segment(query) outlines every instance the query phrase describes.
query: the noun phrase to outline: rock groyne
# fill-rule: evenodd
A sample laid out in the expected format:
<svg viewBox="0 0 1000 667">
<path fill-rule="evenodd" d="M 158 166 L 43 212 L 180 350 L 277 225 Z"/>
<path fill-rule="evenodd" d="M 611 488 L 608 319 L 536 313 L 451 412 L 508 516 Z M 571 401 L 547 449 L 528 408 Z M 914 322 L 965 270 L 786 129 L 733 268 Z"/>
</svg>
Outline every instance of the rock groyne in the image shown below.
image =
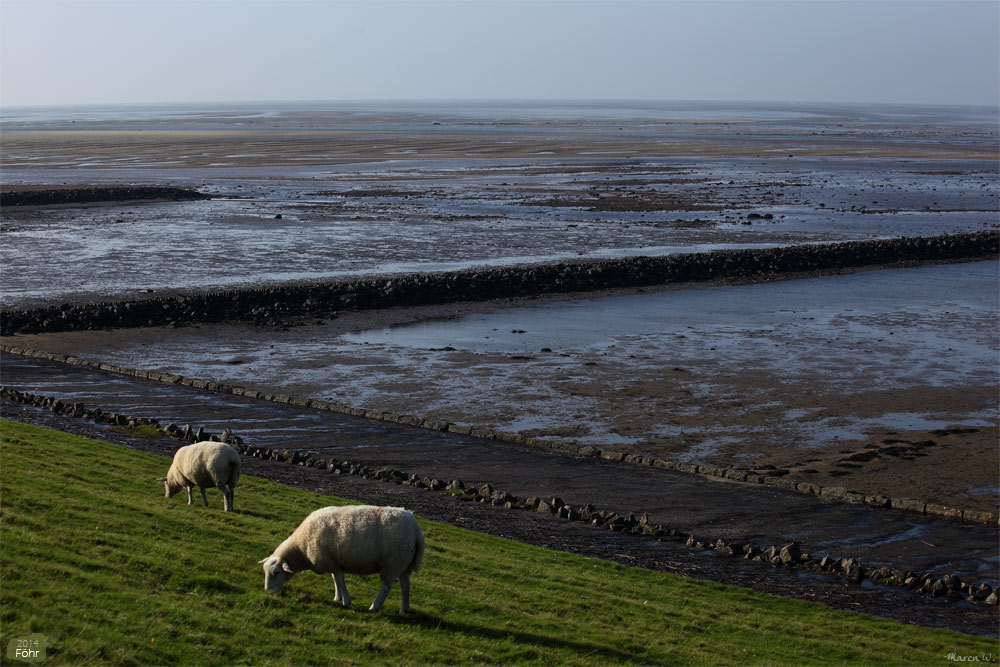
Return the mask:
<svg viewBox="0 0 1000 667">
<path fill-rule="evenodd" d="M 359 280 L 187 294 L 85 304 L 72 304 L 1 312 L 0 335 L 163 326 L 176 326 L 243 321 L 266 325 L 281 325 L 308 318 L 332 318 L 339 312 L 592 291 L 706 281 L 746 282 L 778 279 L 797 274 L 833 273 L 863 268 L 996 258 L 1000 252 L 1000 233 L 991 231 L 931 237 L 909 237 L 851 242 L 601 260 L 568 262 L 544 265 L 473 269 L 453 272 L 412 274 Z"/>
<path fill-rule="evenodd" d="M 106 202 L 125 202 L 151 200 L 181 201 L 207 199 L 211 197 L 192 189 L 161 186 L 96 186 L 58 187 L 49 188 L 43 187 L 8 188 L 0 190 L 0 206 L 42 206 L 66 204 L 76 204 Z"/>
</svg>

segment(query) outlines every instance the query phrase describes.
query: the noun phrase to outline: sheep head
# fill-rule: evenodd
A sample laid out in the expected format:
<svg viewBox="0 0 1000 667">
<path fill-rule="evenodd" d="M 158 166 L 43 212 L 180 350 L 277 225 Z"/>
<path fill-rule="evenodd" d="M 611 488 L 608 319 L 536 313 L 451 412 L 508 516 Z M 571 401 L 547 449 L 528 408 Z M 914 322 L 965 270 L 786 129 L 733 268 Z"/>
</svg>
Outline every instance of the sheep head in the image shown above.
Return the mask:
<svg viewBox="0 0 1000 667">
<path fill-rule="evenodd" d="M 173 463 L 167 473 L 166 477 L 162 478 L 157 478 L 164 482 L 165 492 L 165 498 L 171 498 L 182 490 L 187 489 L 187 483 L 183 476 L 178 472 L 176 467 Z"/>
<path fill-rule="evenodd" d="M 177 484 L 171 484 L 168 478 L 163 478 L 164 485 L 165 489 L 165 498 L 171 498 L 185 488 L 183 485 Z"/>
<path fill-rule="evenodd" d="M 276 556 L 273 555 L 258 562 L 258 564 L 262 564 L 265 576 L 265 590 L 275 593 L 279 592 L 285 582 L 294 575 L 294 572 L 287 562 Z"/>
<path fill-rule="evenodd" d="M 171 484 L 168 477 L 157 477 L 155 481 L 164 483 L 165 493 L 165 498 L 171 498 L 184 488 L 182 485 Z"/>
</svg>

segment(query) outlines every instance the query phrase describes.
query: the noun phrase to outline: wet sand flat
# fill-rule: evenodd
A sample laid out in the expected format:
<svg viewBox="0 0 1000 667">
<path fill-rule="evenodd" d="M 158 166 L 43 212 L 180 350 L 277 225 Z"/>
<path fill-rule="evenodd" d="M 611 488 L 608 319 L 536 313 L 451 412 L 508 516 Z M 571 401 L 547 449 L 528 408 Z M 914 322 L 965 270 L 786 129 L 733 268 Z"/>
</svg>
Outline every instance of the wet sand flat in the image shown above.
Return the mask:
<svg viewBox="0 0 1000 667">
<path fill-rule="evenodd" d="M 499 265 L 543 263 L 583 258 L 606 258 L 907 236 L 928 236 L 995 229 L 1000 184 L 996 164 L 979 160 L 904 161 L 861 158 L 614 158 L 503 160 L 472 158 L 422 160 L 413 157 L 376 163 L 282 167 L 153 168 L 93 167 L 5 169 L 2 177 L 48 183 L 135 183 L 191 187 L 216 198 L 192 202 L 135 202 L 3 208 L 0 212 L 0 261 L 6 269 L 0 303 L 4 308 L 104 300 L 158 292 L 200 291 Z"/>
<path fill-rule="evenodd" d="M 12 167 L 69 166 L 84 159 L 87 166 L 153 166 L 202 167 L 340 163 L 428 157 L 462 157 L 555 158 L 609 155 L 640 157 L 685 156 L 860 156 L 874 158 L 964 158 L 997 159 L 996 128 L 990 109 L 859 105 L 827 105 L 637 102 L 615 104 L 575 103 L 538 104 L 432 102 L 370 105 L 345 103 L 256 107 L 251 105 L 210 108 L 76 110 L 76 115 L 9 113 L 4 121 L 6 162 Z"/>
<path fill-rule="evenodd" d="M 724 143 L 716 137 L 662 136 L 651 141 L 649 136 L 602 137 L 583 133 L 560 136 L 497 138 L 458 133 L 419 137 L 357 131 L 335 131 L 313 132 L 282 129 L 262 136 L 261 132 L 155 130 L 138 132 L 64 131 L 21 131 L 4 140 L 13 167 L 67 166 L 196 167 L 249 167 L 370 162 L 404 158 L 563 158 L 602 155 L 610 157 L 713 156 L 759 157 L 768 154 L 819 157 L 863 156 L 873 158 L 950 159 L 995 159 L 997 149 L 986 146 L 967 146 L 960 142 L 930 141 L 923 143 L 880 143 L 849 136 L 816 137 L 807 135 L 775 138 L 748 132 L 731 132 Z M 233 152 L 236 146 L 247 152 Z"/>
</svg>

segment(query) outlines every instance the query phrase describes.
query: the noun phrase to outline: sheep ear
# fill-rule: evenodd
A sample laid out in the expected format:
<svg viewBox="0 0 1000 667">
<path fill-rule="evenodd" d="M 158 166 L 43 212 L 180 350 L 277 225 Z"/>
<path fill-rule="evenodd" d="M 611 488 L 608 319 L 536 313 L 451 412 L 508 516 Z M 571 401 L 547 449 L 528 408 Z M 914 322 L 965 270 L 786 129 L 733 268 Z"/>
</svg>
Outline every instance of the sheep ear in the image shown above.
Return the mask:
<svg viewBox="0 0 1000 667">
<path fill-rule="evenodd" d="M 258 560 L 258 564 L 263 564 L 267 562 L 268 558 L 266 558 L 259 561 Z"/>
<path fill-rule="evenodd" d="M 166 481 L 166 477 L 162 477 L 158 478 L 155 478 L 155 481 L 160 482 Z"/>
<path fill-rule="evenodd" d="M 294 572 L 287 563 L 288 562 L 282 562 L 282 569 L 286 572 L 290 574 L 294 574 Z"/>
</svg>

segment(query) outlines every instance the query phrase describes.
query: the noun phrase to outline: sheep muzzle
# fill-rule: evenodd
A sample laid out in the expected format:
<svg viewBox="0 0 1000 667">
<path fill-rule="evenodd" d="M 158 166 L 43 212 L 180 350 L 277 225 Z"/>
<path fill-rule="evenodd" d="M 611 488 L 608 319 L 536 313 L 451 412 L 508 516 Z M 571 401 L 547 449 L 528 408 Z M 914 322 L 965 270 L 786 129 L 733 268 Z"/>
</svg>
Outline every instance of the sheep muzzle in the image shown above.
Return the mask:
<svg viewBox="0 0 1000 667">
<path fill-rule="evenodd" d="M 287 563 L 280 559 L 272 556 L 257 562 L 263 565 L 265 580 L 264 584 L 265 590 L 274 593 L 278 593 L 284 584 L 294 573 L 294 572 Z"/>
</svg>

